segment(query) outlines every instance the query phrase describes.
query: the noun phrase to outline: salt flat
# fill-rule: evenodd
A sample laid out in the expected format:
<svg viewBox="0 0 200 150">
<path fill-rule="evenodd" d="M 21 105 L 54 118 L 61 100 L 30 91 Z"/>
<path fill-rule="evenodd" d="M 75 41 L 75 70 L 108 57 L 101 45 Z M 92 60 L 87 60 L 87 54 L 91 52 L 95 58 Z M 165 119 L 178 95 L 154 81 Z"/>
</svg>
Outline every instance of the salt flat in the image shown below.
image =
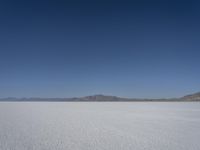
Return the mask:
<svg viewBox="0 0 200 150">
<path fill-rule="evenodd" d="M 0 150 L 200 150 L 200 103 L 196 102 L 124 102 L 0 102 Z"/>
</svg>

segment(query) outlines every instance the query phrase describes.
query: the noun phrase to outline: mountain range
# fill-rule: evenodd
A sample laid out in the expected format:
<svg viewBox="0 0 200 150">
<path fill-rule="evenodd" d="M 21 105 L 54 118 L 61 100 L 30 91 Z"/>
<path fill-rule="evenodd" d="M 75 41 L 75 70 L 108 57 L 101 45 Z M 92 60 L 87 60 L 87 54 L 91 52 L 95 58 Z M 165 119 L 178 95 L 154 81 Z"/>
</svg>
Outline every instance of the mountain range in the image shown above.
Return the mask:
<svg viewBox="0 0 200 150">
<path fill-rule="evenodd" d="M 182 99 L 187 100 L 200 101 L 200 92 L 198 92 L 193 94 L 192 94 L 184 96 L 183 98 L 182 96 Z"/>
<path fill-rule="evenodd" d="M 200 101 L 200 92 L 199 92 L 197 93 L 196 93 L 188 95 L 178 98 L 173 98 L 153 99 L 131 98 L 124 98 L 115 96 L 99 95 L 95 95 L 82 97 L 66 98 L 11 98 L 1 98 L 0 101 L 40 101 L 61 102 L 85 102 L 100 101 L 105 102 L 114 101 L 118 102 L 125 101 L 129 102 L 134 101 L 161 101 L 159 102 L 166 101 Z"/>
</svg>

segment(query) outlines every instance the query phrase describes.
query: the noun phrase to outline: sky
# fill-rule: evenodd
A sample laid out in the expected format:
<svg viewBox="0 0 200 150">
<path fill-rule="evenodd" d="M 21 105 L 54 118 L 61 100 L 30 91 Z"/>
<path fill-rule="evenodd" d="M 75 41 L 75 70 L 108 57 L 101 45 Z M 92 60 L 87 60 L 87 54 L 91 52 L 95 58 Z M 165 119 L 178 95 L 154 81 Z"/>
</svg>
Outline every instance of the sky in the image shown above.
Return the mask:
<svg viewBox="0 0 200 150">
<path fill-rule="evenodd" d="M 178 97 L 195 92 L 200 91 L 200 2 L 191 0 L 186 1 L 170 0 L 151 1 L 140 0 L 124 1 L 112 0 L 87 0 L 81 1 L 75 0 L 71 1 L 63 0 L 48 1 L 44 0 L 20 0 L 16 1 L 8 0 L 2 0 L 0 3 L 0 97 L 75 97 L 98 94 L 112 95 L 126 97 L 149 98 L 161 98 Z"/>
</svg>

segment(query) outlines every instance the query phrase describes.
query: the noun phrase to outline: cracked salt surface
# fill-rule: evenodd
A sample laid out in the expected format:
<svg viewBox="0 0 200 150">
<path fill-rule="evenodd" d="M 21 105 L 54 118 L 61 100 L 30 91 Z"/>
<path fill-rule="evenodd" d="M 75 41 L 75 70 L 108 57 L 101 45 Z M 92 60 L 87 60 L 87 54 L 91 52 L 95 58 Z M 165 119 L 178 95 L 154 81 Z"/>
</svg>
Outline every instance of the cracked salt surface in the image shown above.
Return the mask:
<svg viewBox="0 0 200 150">
<path fill-rule="evenodd" d="M 114 102 L 0 102 L 0 150 L 200 150 L 200 103 L 196 102 Z"/>
</svg>

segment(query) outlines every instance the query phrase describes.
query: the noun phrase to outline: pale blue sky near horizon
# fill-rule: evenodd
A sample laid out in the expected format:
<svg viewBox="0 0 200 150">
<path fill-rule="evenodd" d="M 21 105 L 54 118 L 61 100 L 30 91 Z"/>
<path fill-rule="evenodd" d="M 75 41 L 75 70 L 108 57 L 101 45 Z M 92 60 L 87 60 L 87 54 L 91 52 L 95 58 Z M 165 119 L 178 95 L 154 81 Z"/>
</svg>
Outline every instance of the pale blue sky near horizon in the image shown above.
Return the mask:
<svg viewBox="0 0 200 150">
<path fill-rule="evenodd" d="M 150 1 L 145 0 L 139 1 L 114 1 L 110 0 L 106 1 L 102 0 L 92 1 L 65 1 L 61 0 L 55 1 L 50 0 L 32 1 L 19 0 L 19 1 L 7 0 L 9 1 L 0 1 L 0 97 L 74 97 L 98 94 L 112 95 L 125 97 L 146 98 L 161 98 L 180 97 L 192 93 L 200 91 L 200 19 L 200 4 L 197 0 L 185 1 L 172 0 L 160 1 Z"/>
</svg>

